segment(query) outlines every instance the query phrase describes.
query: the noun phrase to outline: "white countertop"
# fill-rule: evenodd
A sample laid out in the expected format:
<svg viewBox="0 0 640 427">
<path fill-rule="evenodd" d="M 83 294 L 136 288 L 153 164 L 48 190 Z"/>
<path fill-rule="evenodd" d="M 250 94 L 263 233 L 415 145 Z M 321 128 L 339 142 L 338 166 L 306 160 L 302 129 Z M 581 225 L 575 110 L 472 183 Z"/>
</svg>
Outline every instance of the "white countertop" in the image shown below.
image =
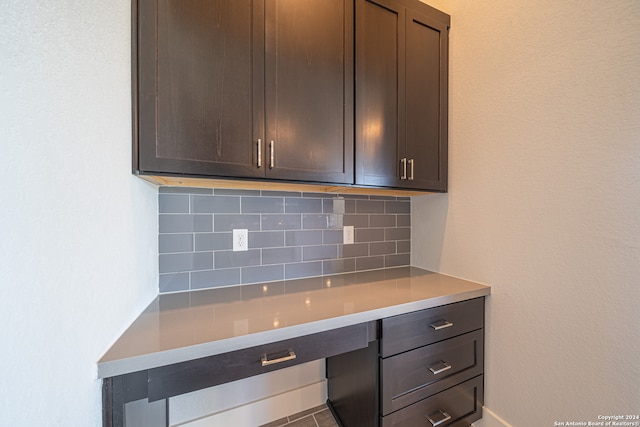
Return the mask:
<svg viewBox="0 0 640 427">
<path fill-rule="evenodd" d="M 478 297 L 489 295 L 491 287 L 412 267 L 400 267 L 388 269 L 313 278 L 230 287 L 158 296 L 133 323 L 98 362 L 98 378 L 106 378 L 283 340 Z"/>
</svg>

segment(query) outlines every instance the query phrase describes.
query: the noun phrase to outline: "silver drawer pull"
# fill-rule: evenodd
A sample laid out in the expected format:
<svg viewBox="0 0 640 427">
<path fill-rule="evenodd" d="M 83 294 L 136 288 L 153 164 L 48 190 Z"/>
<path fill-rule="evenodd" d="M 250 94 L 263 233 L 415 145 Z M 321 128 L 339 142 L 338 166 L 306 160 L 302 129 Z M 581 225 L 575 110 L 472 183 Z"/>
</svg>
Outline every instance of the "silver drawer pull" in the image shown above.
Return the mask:
<svg viewBox="0 0 640 427">
<path fill-rule="evenodd" d="M 443 361 L 439 361 L 436 365 L 428 367 L 429 370 L 435 375 L 439 374 L 452 368 L 452 366 Z"/>
<path fill-rule="evenodd" d="M 263 354 L 261 359 L 262 365 L 263 367 L 287 361 L 296 359 L 296 355 L 294 351 L 290 350 L 289 349 L 288 354 L 289 355 L 276 359 L 270 360 L 268 359 L 268 355 L 264 354 Z"/>
<path fill-rule="evenodd" d="M 446 329 L 444 328 L 452 327 L 454 323 L 444 320 L 438 320 L 438 321 L 431 323 L 429 326 L 435 330 Z"/>
<path fill-rule="evenodd" d="M 400 179 L 402 180 L 406 180 L 407 178 L 407 160 L 406 158 L 402 158 L 401 161 L 401 175 Z"/>
<path fill-rule="evenodd" d="M 426 417 L 433 427 L 436 427 L 450 420 L 451 420 L 451 416 L 447 413 L 442 410 L 437 410 L 439 411 L 433 414 L 429 415 L 426 416 Z"/>
</svg>

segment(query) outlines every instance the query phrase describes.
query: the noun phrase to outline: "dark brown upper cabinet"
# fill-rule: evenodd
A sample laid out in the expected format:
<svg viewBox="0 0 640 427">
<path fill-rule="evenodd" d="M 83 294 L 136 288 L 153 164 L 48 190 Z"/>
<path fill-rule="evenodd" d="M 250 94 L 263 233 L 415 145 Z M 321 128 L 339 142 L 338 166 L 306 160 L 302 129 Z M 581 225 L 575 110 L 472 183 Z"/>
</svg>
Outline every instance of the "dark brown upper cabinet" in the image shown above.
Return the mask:
<svg viewBox="0 0 640 427">
<path fill-rule="evenodd" d="M 134 171 L 150 175 L 158 174 L 245 178 L 352 184 L 354 164 L 353 96 L 354 72 L 354 0 L 156 0 L 134 0 L 135 40 L 133 53 L 134 79 Z"/>
<path fill-rule="evenodd" d="M 451 17 L 417 0 L 356 0 L 356 184 L 363 185 L 442 191 L 447 191 L 448 89 L 448 35 Z"/>
</svg>

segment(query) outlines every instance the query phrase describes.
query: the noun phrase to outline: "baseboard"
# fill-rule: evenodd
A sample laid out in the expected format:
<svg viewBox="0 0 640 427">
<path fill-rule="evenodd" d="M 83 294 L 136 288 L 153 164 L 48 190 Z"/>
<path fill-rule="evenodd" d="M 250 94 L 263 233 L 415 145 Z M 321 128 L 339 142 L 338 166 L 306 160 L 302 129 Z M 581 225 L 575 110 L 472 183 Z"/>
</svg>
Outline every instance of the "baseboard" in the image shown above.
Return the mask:
<svg viewBox="0 0 640 427">
<path fill-rule="evenodd" d="M 252 427 L 259 426 L 314 407 L 324 404 L 327 398 L 326 380 L 253 402 L 234 408 L 198 419 L 178 424 L 173 424 L 172 427 Z"/>
<path fill-rule="evenodd" d="M 473 427 L 514 427 L 508 423 L 500 417 L 495 413 L 486 407 L 483 407 L 483 416 L 481 420 L 479 420 L 472 424 Z"/>
</svg>

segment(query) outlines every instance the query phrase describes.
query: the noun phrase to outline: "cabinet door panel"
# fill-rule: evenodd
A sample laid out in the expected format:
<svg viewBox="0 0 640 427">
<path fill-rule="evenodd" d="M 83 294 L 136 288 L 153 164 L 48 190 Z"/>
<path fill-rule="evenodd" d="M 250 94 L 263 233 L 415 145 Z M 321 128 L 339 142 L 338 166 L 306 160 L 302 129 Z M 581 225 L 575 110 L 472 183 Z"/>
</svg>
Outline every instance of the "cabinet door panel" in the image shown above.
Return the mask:
<svg viewBox="0 0 640 427">
<path fill-rule="evenodd" d="M 347 0 L 268 0 L 266 6 L 266 104 L 267 142 L 274 141 L 274 168 L 267 167 L 267 177 L 271 178 L 346 183 L 353 183 L 353 94 L 353 3 Z"/>
<path fill-rule="evenodd" d="M 256 142 L 262 135 L 263 81 L 262 77 L 264 9 L 260 1 L 244 0 L 229 1 L 221 0 L 159 0 L 156 15 L 148 5 L 155 2 L 145 0 L 141 2 L 140 25 L 155 25 L 155 41 L 143 39 L 154 32 L 142 31 L 139 45 L 140 113 L 140 170 L 228 176 L 263 176 L 265 171 L 256 167 Z"/>
<path fill-rule="evenodd" d="M 408 10 L 406 28 L 406 88 L 406 156 L 413 160 L 413 179 L 407 182 L 408 187 L 446 190 L 446 185 L 446 119 L 446 94 L 441 94 L 441 88 L 446 88 L 446 67 L 446 26 L 414 12 Z"/>
<path fill-rule="evenodd" d="M 403 117 L 404 99 L 403 92 L 399 90 L 404 74 L 403 40 L 401 36 L 404 25 L 404 8 L 393 2 L 381 0 L 358 0 L 356 36 L 357 55 L 356 64 L 356 184 L 383 186 L 402 186 L 400 179 L 400 150 L 399 143 L 403 138 L 404 126 L 398 121 Z"/>
</svg>

